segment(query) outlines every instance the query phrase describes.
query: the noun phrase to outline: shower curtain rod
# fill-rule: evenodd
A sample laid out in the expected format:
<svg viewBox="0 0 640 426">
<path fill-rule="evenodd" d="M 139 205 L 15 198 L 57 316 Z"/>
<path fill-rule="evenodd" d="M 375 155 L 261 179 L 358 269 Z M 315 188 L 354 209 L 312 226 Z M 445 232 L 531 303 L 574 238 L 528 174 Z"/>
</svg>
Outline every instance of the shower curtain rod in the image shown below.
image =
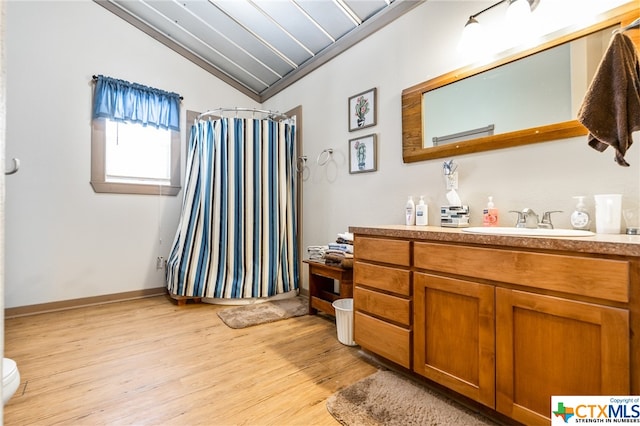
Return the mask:
<svg viewBox="0 0 640 426">
<path fill-rule="evenodd" d="M 217 115 L 224 112 L 250 112 L 257 113 L 266 114 L 268 118 L 276 119 L 275 118 L 287 119 L 291 118 L 286 115 L 286 114 L 275 111 L 254 108 L 239 107 L 235 107 L 231 108 L 219 108 L 211 110 L 201 114 L 197 117 L 197 121 L 208 115 Z"/>
</svg>

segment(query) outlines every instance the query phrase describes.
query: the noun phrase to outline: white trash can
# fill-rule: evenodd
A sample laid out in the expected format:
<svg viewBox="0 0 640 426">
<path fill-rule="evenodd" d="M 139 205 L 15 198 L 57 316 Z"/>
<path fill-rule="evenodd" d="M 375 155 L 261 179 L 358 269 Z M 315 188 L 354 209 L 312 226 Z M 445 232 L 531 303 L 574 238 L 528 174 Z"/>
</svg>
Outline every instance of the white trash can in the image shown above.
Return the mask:
<svg viewBox="0 0 640 426">
<path fill-rule="evenodd" d="M 347 298 L 345 299 L 339 299 L 333 302 L 332 305 L 335 310 L 336 319 L 337 335 L 339 342 L 345 345 L 352 346 L 357 346 L 353 338 L 353 324 L 354 320 L 353 305 L 353 298 Z"/>
</svg>

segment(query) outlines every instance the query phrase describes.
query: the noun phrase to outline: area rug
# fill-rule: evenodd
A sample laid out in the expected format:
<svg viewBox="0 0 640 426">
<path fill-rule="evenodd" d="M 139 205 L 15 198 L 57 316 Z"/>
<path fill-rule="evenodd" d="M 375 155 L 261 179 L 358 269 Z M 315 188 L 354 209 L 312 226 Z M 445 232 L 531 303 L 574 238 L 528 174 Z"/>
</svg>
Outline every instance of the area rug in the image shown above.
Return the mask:
<svg viewBox="0 0 640 426">
<path fill-rule="evenodd" d="M 434 425 L 454 425 L 458 426 L 475 425 L 496 425 L 488 419 L 471 411 L 459 404 L 391 371 L 379 370 L 379 371 L 332 395 L 326 402 L 327 409 L 336 420 L 346 426 L 383 425 L 387 426 L 396 425 Z"/>
<path fill-rule="evenodd" d="M 290 298 L 254 304 L 239 306 L 219 311 L 218 315 L 225 324 L 231 328 L 238 329 L 281 320 L 308 314 L 308 299 L 300 296 Z"/>
</svg>

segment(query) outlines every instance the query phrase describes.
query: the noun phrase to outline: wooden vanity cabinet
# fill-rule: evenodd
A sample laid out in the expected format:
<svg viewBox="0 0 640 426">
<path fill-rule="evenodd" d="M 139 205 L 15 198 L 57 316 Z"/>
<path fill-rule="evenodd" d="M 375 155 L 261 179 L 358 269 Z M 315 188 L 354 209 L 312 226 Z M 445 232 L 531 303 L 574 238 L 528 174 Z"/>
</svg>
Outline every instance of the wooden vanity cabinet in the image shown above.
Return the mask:
<svg viewBox="0 0 640 426">
<path fill-rule="evenodd" d="M 356 237 L 354 241 L 354 339 L 357 344 L 406 368 L 411 368 L 411 345 L 412 341 L 411 322 L 411 283 L 409 267 L 410 263 L 410 241 L 373 238 Z"/>
<path fill-rule="evenodd" d="M 629 300 L 630 263 L 626 260 L 588 256 L 556 254 L 449 244 L 414 242 L 414 370 L 419 373 L 525 424 L 546 424 L 550 423 L 551 395 L 628 395 L 630 391 L 630 377 L 629 310 L 623 307 Z M 447 355 L 439 354 L 433 346 L 443 345 Z"/>
<path fill-rule="evenodd" d="M 405 239 L 355 234 L 354 294 L 355 316 L 355 339 L 363 348 L 399 364 L 456 392 L 479 402 L 517 421 L 527 425 L 550 424 L 551 397 L 566 395 L 631 395 L 640 392 L 640 259 L 634 255 L 595 254 L 569 250 L 535 249 L 443 240 L 443 234 L 439 232 L 437 241 L 417 238 L 412 231 Z"/>
</svg>

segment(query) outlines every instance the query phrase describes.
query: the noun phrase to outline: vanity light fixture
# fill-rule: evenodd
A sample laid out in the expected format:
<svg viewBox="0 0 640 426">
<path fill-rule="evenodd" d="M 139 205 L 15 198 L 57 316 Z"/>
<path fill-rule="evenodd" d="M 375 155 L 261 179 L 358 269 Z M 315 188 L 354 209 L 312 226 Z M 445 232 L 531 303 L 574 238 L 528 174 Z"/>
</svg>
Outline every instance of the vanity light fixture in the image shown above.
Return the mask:
<svg viewBox="0 0 640 426">
<path fill-rule="evenodd" d="M 471 16 L 464 27 L 458 47 L 458 50 L 462 52 L 472 52 L 477 50 L 477 48 L 483 45 L 485 41 L 485 37 L 484 30 L 474 16 Z"/>
<path fill-rule="evenodd" d="M 482 14 L 499 5 L 504 3 L 508 3 L 506 15 L 507 21 L 521 21 L 538 6 L 540 0 L 502 0 L 470 16 L 464 27 L 459 47 L 462 50 L 468 51 L 473 50 L 484 42 L 481 32 L 480 24 L 476 18 Z"/>
<path fill-rule="evenodd" d="M 470 16 L 465 27 L 471 23 L 479 23 L 476 19 L 480 15 L 497 6 L 504 3 L 508 3 L 507 13 L 507 17 L 521 15 L 519 16 L 525 15 L 533 11 L 539 4 L 540 0 L 501 0 L 496 3 Z"/>
<path fill-rule="evenodd" d="M 519 21 L 527 18 L 531 14 L 533 6 L 533 1 L 525 0 L 510 0 L 509 5 L 506 12 L 506 18 L 508 22 Z"/>
</svg>

